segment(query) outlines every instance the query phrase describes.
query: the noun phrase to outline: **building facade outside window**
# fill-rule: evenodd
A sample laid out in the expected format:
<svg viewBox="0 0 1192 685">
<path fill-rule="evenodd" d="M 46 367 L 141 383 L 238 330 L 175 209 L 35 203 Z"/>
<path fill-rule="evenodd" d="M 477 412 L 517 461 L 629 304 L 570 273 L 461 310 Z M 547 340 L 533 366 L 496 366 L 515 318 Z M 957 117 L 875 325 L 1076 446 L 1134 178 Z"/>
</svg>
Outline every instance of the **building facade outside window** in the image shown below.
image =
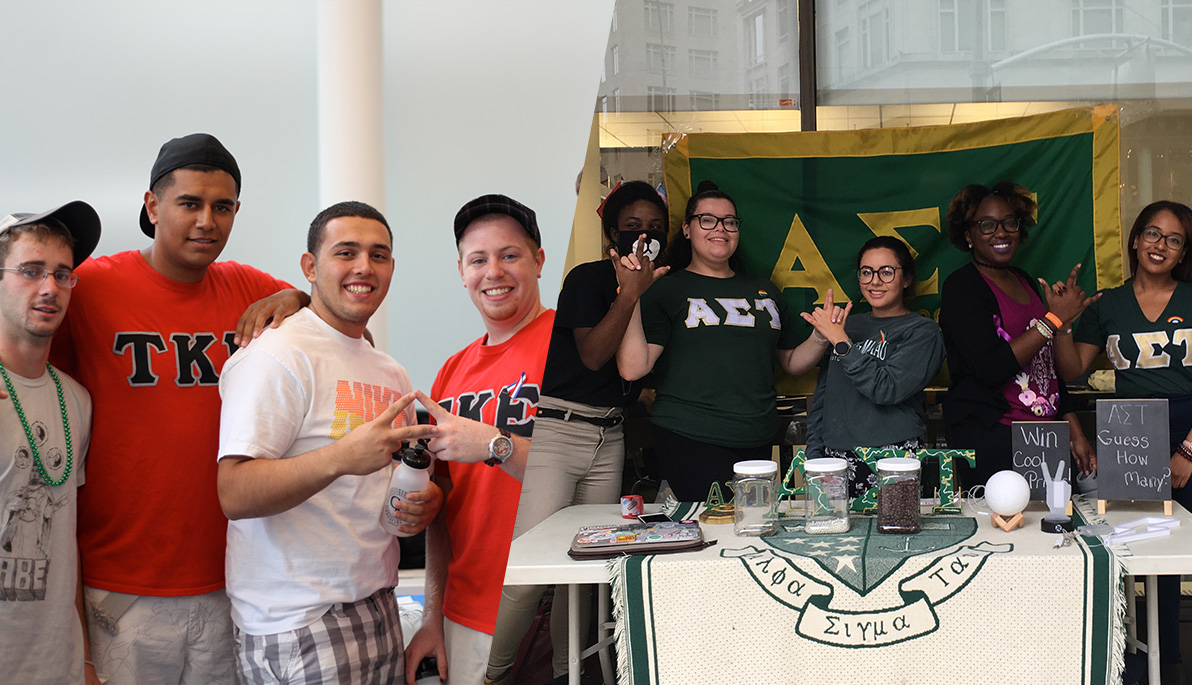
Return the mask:
<svg viewBox="0 0 1192 685">
<path fill-rule="evenodd" d="M 644 5 L 646 31 L 654 35 L 669 35 L 673 33 L 674 15 L 674 4 L 669 2 L 660 2 L 652 0 L 647 0 Z"/>
<path fill-rule="evenodd" d="M 647 86 L 647 105 L 648 111 L 657 112 L 673 112 L 676 108 L 676 89 L 671 87 L 651 86 Z"/>
<path fill-rule="evenodd" d="M 1073 36 L 1082 36 L 1119 33 L 1123 31 L 1123 7 L 1120 0 L 1072 0 L 1072 6 L 1071 16 L 1072 20 L 1071 31 Z"/>
<path fill-rule="evenodd" d="M 714 78 L 717 74 L 718 52 L 714 50 L 699 50 L 693 49 L 689 51 L 689 68 L 692 76 L 698 78 Z"/>
<path fill-rule="evenodd" d="M 747 18 L 744 23 L 745 31 L 746 63 L 750 65 L 761 64 L 765 58 L 765 16 L 764 11 Z"/>
<path fill-rule="evenodd" d="M 1186 46 L 1192 46 L 1192 0 L 1162 0 L 1161 7 L 1161 38 Z"/>
<path fill-rule="evenodd" d="M 980 32 L 984 41 L 979 47 L 983 50 L 994 52 L 1006 51 L 1006 0 L 939 0 L 940 48 L 942 53 L 970 52 L 974 50 L 975 36 Z M 985 10 L 980 22 L 977 15 L 978 7 Z"/>
<path fill-rule="evenodd" d="M 874 68 L 886 64 L 889 59 L 889 11 L 884 2 L 877 2 L 866 5 L 861 8 L 862 16 L 860 23 L 860 39 L 862 54 L 862 64 L 865 69 Z"/>
<path fill-rule="evenodd" d="M 1137 154 L 1124 155 L 1123 211 L 1136 210 L 1152 198 L 1168 195 L 1162 188 L 1192 188 L 1192 111 L 1192 0 L 818 0 L 814 30 L 817 36 L 817 128 L 824 130 L 931 125 L 1029 114 L 1097 102 L 1123 102 L 1123 148 Z M 610 114 L 601 125 L 602 142 L 646 147 L 659 144 L 663 132 L 799 130 L 799 37 L 796 0 L 617 0 L 602 84 L 593 110 Z M 783 115 L 762 117 L 706 117 L 706 111 L 775 110 Z M 667 112 L 658 119 L 613 114 Z M 636 133 L 604 127 L 639 126 Z M 654 170 L 642 167 L 639 178 Z"/>
<path fill-rule="evenodd" d="M 691 108 L 695 111 L 719 111 L 720 95 L 716 93 L 693 91 L 690 93 L 691 101 Z"/>
<path fill-rule="evenodd" d="M 777 34 L 780 40 L 785 40 L 789 38 L 797 32 L 797 23 L 795 17 L 795 5 L 794 0 L 776 0 L 776 24 Z"/>
<path fill-rule="evenodd" d="M 697 7 L 693 6 L 688 8 L 688 20 L 689 24 L 688 29 L 689 36 L 696 38 L 716 38 L 717 10 L 704 7 Z"/>
<path fill-rule="evenodd" d="M 676 50 L 674 46 L 652 43 L 646 44 L 646 70 L 651 73 L 662 73 L 667 74 L 672 73 L 675 55 Z"/>
</svg>

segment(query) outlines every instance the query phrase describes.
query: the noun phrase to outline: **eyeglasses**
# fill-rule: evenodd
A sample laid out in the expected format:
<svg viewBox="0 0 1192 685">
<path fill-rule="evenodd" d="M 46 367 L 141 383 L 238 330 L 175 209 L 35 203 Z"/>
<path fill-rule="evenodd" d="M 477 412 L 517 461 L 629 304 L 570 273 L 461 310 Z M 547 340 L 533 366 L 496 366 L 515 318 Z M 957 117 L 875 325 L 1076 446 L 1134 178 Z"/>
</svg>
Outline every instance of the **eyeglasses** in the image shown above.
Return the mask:
<svg viewBox="0 0 1192 685">
<path fill-rule="evenodd" d="M 743 219 L 732 215 L 721 217 L 707 213 L 693 214 L 689 220 L 696 220 L 700 228 L 711 231 L 716 228 L 717 224 L 723 224 L 725 232 L 737 232 L 740 226 L 743 222 Z"/>
<path fill-rule="evenodd" d="M 976 227 L 981 234 L 986 235 L 991 235 L 996 232 L 999 225 L 1008 233 L 1017 233 L 1020 229 L 1021 225 L 1021 221 L 1017 216 L 1013 216 L 1000 220 L 989 218 L 985 218 L 974 221 L 972 225 Z"/>
<path fill-rule="evenodd" d="M 0 271 L 7 271 L 14 272 L 29 282 L 41 282 L 48 276 L 52 275 L 57 285 L 64 288 L 74 288 L 80 278 L 73 272 L 68 270 L 50 271 L 40 266 L 18 266 L 20 267 L 0 268 Z"/>
<path fill-rule="evenodd" d="M 863 267 L 857 270 L 858 281 L 863 284 L 871 283 L 876 274 L 882 283 L 889 283 L 893 281 L 897 272 L 901 267 L 884 266 L 876 269 L 868 267 Z"/>
<path fill-rule="evenodd" d="M 1176 234 L 1171 234 L 1165 235 L 1158 229 L 1154 227 L 1147 227 L 1141 233 L 1142 241 L 1148 244 L 1154 244 L 1158 242 L 1162 239 L 1166 241 L 1167 246 L 1174 250 L 1179 250 L 1183 248 L 1186 240 L 1183 236 Z"/>
</svg>

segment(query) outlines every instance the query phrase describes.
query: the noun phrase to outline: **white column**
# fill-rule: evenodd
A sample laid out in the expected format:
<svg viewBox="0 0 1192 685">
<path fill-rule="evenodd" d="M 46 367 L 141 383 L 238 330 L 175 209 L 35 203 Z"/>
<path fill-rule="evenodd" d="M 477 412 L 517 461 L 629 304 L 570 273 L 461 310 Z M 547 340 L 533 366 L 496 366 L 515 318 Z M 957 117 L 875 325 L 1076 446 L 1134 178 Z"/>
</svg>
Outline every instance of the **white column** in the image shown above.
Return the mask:
<svg viewBox="0 0 1192 685">
<path fill-rule="evenodd" d="M 382 0 L 318 0 L 318 47 L 317 56 L 320 208 L 345 200 L 363 201 L 384 212 L 383 87 Z M 379 349 L 388 350 L 388 302 L 372 316 L 369 327 Z"/>
</svg>

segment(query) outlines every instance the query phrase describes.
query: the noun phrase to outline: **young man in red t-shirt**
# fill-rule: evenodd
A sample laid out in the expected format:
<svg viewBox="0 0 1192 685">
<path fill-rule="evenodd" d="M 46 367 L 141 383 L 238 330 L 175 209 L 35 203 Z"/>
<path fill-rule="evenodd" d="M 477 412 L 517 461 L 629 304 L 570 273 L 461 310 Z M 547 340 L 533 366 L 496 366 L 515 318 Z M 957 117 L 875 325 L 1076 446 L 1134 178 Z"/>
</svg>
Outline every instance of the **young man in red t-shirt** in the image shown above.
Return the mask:
<svg viewBox="0 0 1192 685">
<path fill-rule="evenodd" d="M 140 228 L 153 242 L 145 248 L 87 260 L 75 270 L 85 285 L 77 290 L 69 313 L 54 339 L 51 360 L 89 389 L 94 401 L 94 424 L 86 485 L 79 495 L 78 534 L 86 598 L 91 609 L 93 655 L 100 672 L 109 675 L 108 685 L 233 682 L 234 653 L 228 600 L 224 590 L 224 555 L 227 523 L 216 496 L 216 455 L 220 413 L 219 372 L 246 333 L 237 330 L 237 320 L 254 302 L 285 289 L 280 313 L 291 313 L 309 302 L 309 297 L 261 271 L 233 262 L 216 262 L 228 240 L 239 204 L 241 174 L 234 158 L 213 135 L 193 134 L 164 143 L 153 166 L 140 217 Z M 269 316 L 270 303 L 254 309 Z"/>
<path fill-rule="evenodd" d="M 538 283 L 545 258 L 534 211 L 503 195 L 485 195 L 464 205 L 454 218 L 461 279 L 485 326 L 486 334 L 449 359 L 440 370 L 429 397 L 418 394 L 438 425 L 437 436 L 429 446 L 441 463 L 435 479 L 446 494 L 446 504 L 427 531 L 426 603 L 422 626 L 406 649 L 406 679 L 409 684 L 423 656 L 437 657 L 440 677 L 461 685 L 482 683 L 494 628 L 546 356 L 555 312 L 541 306 Z"/>
</svg>

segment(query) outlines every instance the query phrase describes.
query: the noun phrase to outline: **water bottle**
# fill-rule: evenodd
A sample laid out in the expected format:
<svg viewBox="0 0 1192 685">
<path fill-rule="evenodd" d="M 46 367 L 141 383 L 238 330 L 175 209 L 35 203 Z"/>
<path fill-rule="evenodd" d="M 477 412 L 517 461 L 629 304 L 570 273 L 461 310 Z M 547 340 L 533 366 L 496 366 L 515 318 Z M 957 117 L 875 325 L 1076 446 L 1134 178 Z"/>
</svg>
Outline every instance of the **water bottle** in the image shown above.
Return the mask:
<svg viewBox="0 0 1192 685">
<path fill-rule="evenodd" d="M 402 523 L 396 516 L 398 502 L 408 501 L 409 493 L 422 491 L 428 488 L 430 480 L 429 467 L 432 460 L 426 452 L 426 443 L 422 441 L 412 448 L 405 448 L 394 454 L 395 459 L 400 455 L 400 459 L 394 468 L 383 505 L 380 524 L 390 533 L 399 537 L 409 537 L 412 533 L 402 531 L 397 527 Z"/>
</svg>

